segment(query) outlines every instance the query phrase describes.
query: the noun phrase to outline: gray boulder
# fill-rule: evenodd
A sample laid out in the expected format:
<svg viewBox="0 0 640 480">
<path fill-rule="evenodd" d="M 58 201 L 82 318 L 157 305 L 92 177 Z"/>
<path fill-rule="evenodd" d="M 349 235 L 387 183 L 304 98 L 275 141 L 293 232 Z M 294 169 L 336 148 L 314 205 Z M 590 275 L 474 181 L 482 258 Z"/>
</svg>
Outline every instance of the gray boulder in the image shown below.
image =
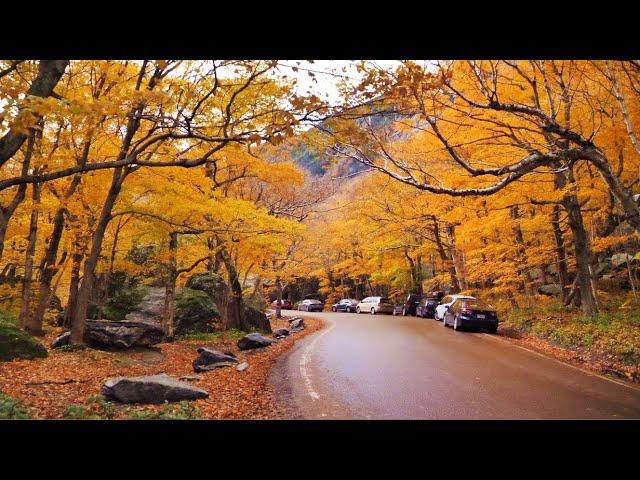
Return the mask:
<svg viewBox="0 0 640 480">
<path fill-rule="evenodd" d="M 202 372 L 211 370 L 222 367 L 232 366 L 238 363 L 238 359 L 233 355 L 226 354 L 219 351 L 203 347 L 197 349 L 199 355 L 193 362 L 193 367 L 195 372 Z"/>
<path fill-rule="evenodd" d="M 248 368 L 249 364 L 246 362 L 244 362 L 236 366 L 236 370 L 241 372 Z"/>
<path fill-rule="evenodd" d="M 305 328 L 304 321 L 302 318 L 294 318 L 289 321 L 290 331 L 293 333 L 299 332 Z"/>
<path fill-rule="evenodd" d="M 143 403 L 160 404 L 166 401 L 170 402 L 186 400 L 194 400 L 208 397 L 208 393 L 185 382 L 180 381 L 165 374 L 159 374 L 157 375 L 134 377 L 120 377 L 108 379 L 102 387 L 101 392 L 106 398 L 124 403 Z"/>
<path fill-rule="evenodd" d="M 289 335 L 290 333 L 288 329 L 284 328 L 282 328 L 275 330 L 273 333 L 273 337 L 278 339 L 283 338 Z"/>
<path fill-rule="evenodd" d="M 126 349 L 134 347 L 146 347 L 157 344 L 162 342 L 164 338 L 164 331 L 162 327 L 158 325 L 144 322 L 122 321 L 87 320 L 86 325 L 86 336 L 88 343 L 92 346 L 122 349 Z"/>
<path fill-rule="evenodd" d="M 538 293 L 544 295 L 550 296 L 561 295 L 562 293 L 562 288 L 560 284 L 546 284 L 548 285 L 543 285 L 538 288 Z"/>
<path fill-rule="evenodd" d="M 65 332 L 58 336 L 51 344 L 51 348 L 59 348 L 68 345 L 70 341 L 71 332 L 69 331 L 70 332 Z"/>
<path fill-rule="evenodd" d="M 266 347 L 272 344 L 275 341 L 261 335 L 258 333 L 250 333 L 238 341 L 237 345 L 240 350 L 246 350 Z"/>
</svg>

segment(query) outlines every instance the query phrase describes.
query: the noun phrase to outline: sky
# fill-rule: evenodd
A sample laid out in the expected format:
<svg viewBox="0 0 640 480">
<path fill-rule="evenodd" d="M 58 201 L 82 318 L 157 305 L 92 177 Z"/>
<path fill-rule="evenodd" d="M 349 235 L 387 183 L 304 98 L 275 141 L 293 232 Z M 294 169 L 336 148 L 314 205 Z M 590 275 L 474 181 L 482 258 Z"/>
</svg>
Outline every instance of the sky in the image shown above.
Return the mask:
<svg viewBox="0 0 640 480">
<path fill-rule="evenodd" d="M 332 104 L 338 103 L 339 96 L 336 84 L 346 78 L 355 83 L 361 78 L 355 67 L 357 60 L 317 60 L 312 63 L 306 60 L 286 60 L 280 62 L 279 73 L 295 79 L 297 93 L 303 95 L 313 93 Z M 401 63 L 397 60 L 377 60 L 369 62 L 381 67 L 393 69 Z M 308 76 L 310 70 L 314 73 L 315 77 Z M 294 66 L 298 68 L 297 72 L 293 71 Z"/>
</svg>

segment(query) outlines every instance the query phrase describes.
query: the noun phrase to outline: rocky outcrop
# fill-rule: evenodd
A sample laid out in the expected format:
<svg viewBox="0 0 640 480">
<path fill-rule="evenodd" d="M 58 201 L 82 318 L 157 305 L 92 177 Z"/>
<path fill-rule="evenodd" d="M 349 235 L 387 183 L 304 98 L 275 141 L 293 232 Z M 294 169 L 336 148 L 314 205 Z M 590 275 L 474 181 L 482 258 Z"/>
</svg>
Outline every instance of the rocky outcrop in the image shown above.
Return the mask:
<svg viewBox="0 0 640 480">
<path fill-rule="evenodd" d="M 165 374 L 159 374 L 157 375 L 134 377 L 120 377 L 108 379 L 102 387 L 101 392 L 106 398 L 124 403 L 141 403 L 160 404 L 166 401 L 171 402 L 185 400 L 194 400 L 208 397 L 208 393 L 185 382 L 180 381 Z"/>
<path fill-rule="evenodd" d="M 266 347 L 272 344 L 275 341 L 261 335 L 258 333 L 250 333 L 238 341 L 237 345 L 240 350 L 246 350 Z"/>
<path fill-rule="evenodd" d="M 235 355 L 223 353 L 222 352 L 204 347 L 197 348 L 199 355 L 193 362 L 193 367 L 195 372 L 203 372 L 223 367 L 232 366 L 238 363 L 238 360 Z"/>
<path fill-rule="evenodd" d="M 561 284 L 546 284 L 548 285 L 543 285 L 538 288 L 538 293 L 542 295 L 552 296 L 561 295 L 562 293 L 562 289 L 560 285 Z"/>
<path fill-rule="evenodd" d="M 162 342 L 164 337 L 164 331 L 161 326 L 144 322 L 120 321 L 87 320 L 86 325 L 86 334 L 87 342 L 92 346 L 122 349 L 126 349 L 134 347 L 146 347 L 157 344 Z"/>
<path fill-rule="evenodd" d="M 72 332 L 65 332 L 60 335 L 52 342 L 51 347 L 52 348 L 59 348 L 68 345 L 70 341 L 71 333 Z"/>
</svg>

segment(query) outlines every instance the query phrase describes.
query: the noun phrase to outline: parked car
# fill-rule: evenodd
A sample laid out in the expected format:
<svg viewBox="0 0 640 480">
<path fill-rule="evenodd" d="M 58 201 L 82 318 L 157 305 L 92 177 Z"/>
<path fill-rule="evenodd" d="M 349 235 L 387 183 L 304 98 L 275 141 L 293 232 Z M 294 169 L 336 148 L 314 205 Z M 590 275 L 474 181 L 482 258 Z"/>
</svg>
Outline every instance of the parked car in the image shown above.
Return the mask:
<svg viewBox="0 0 640 480">
<path fill-rule="evenodd" d="M 443 298 L 439 305 L 435 308 L 434 317 L 437 320 L 442 320 L 447 309 L 450 306 L 458 299 L 469 299 L 474 300 L 476 297 L 455 294 L 457 295 L 450 295 L 443 297 Z"/>
<path fill-rule="evenodd" d="M 324 307 L 323 303 L 318 300 L 312 299 L 308 299 L 300 302 L 299 301 L 298 308 L 299 311 L 306 311 L 310 312 L 313 311 L 317 311 L 321 312 Z"/>
<path fill-rule="evenodd" d="M 333 305 L 331 309 L 334 312 L 347 312 L 347 313 L 356 311 L 356 307 L 359 302 L 354 299 L 343 299 Z"/>
<path fill-rule="evenodd" d="M 418 304 L 416 308 L 416 316 L 424 318 L 434 318 L 435 311 L 440 302 L 440 298 L 436 297 L 432 297 L 428 296 L 423 298 Z"/>
<path fill-rule="evenodd" d="M 390 314 L 393 313 L 394 305 L 388 298 L 376 296 L 368 297 L 359 302 L 356 307 L 356 313 L 369 313 L 373 314 L 380 313 L 386 313 Z"/>
<path fill-rule="evenodd" d="M 396 316 L 402 315 L 403 309 L 403 305 L 401 304 L 396 304 L 395 306 L 394 304 L 393 315 Z"/>
<path fill-rule="evenodd" d="M 281 302 L 281 309 L 288 309 L 288 310 L 293 308 L 293 306 L 292 302 L 288 299 L 282 299 Z M 277 299 L 271 303 L 271 308 L 275 309 L 276 307 L 277 309 Z"/>
<path fill-rule="evenodd" d="M 403 316 L 412 315 L 416 315 L 416 309 L 418 305 L 422 299 L 422 297 L 416 294 L 409 294 L 405 300 L 403 304 L 403 308 L 402 313 Z"/>
<path fill-rule="evenodd" d="M 472 328 L 485 329 L 492 333 L 497 332 L 498 323 L 499 322 L 495 308 L 485 303 L 475 299 L 459 298 L 452 303 L 448 308 L 444 315 L 443 323 L 445 327 L 451 325 L 456 331 L 465 328 Z"/>
</svg>

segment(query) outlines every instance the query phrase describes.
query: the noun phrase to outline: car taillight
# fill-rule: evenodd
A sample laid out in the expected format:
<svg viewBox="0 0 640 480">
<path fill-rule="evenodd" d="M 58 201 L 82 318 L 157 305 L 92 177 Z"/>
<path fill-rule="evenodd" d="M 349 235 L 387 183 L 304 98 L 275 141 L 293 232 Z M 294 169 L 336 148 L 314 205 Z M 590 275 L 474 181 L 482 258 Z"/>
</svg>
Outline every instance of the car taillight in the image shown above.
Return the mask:
<svg viewBox="0 0 640 480">
<path fill-rule="evenodd" d="M 461 314 L 470 315 L 472 315 L 474 312 L 472 310 L 465 308 L 463 308 L 460 310 Z"/>
</svg>

